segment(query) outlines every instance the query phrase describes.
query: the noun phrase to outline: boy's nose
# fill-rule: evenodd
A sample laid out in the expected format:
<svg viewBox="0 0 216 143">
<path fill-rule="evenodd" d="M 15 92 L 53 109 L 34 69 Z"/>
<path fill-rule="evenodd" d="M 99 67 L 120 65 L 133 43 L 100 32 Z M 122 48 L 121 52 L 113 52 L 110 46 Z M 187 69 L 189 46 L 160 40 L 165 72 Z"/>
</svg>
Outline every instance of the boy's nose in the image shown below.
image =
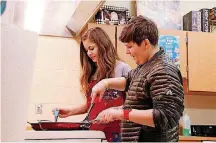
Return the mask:
<svg viewBox="0 0 216 143">
<path fill-rule="evenodd" d="M 130 54 L 130 52 L 127 48 L 126 50 L 126 54 Z"/>
</svg>

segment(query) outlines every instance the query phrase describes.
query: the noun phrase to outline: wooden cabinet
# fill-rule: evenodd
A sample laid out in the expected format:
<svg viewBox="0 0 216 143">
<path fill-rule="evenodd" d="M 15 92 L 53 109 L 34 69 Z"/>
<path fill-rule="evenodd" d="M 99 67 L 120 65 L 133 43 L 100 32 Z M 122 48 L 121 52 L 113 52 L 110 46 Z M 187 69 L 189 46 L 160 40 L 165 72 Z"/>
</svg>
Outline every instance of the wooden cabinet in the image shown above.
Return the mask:
<svg viewBox="0 0 216 143">
<path fill-rule="evenodd" d="M 188 36 L 188 64 L 188 87 L 189 91 L 201 91 L 216 92 L 216 34 L 211 33 L 199 32 L 187 32 Z"/>
</svg>

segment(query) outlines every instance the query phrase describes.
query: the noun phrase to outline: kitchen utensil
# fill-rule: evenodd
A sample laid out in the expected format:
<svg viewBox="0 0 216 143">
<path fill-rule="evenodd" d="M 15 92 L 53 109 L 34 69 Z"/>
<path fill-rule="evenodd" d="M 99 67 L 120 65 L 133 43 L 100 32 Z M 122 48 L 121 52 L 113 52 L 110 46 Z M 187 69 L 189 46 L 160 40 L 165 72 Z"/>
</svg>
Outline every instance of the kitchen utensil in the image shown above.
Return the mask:
<svg viewBox="0 0 216 143">
<path fill-rule="evenodd" d="M 54 110 L 54 116 L 55 122 L 57 122 L 59 114 L 59 110 L 57 108 L 55 109 Z"/>
<path fill-rule="evenodd" d="M 92 123 L 95 122 L 100 121 L 100 118 L 96 118 L 96 119 L 88 121 L 88 123 Z"/>
<path fill-rule="evenodd" d="M 34 130 L 39 131 L 43 130 L 43 131 L 47 130 L 48 131 L 56 131 L 73 130 L 88 130 L 88 128 L 86 128 L 90 125 L 84 125 L 87 124 L 91 124 L 87 122 L 88 123 L 82 122 L 54 122 L 47 120 L 38 120 L 38 122 L 26 122 L 29 123 Z"/>
<path fill-rule="evenodd" d="M 84 120 L 82 121 L 84 122 L 88 122 L 89 118 L 89 115 L 91 111 L 95 104 L 99 102 L 99 97 L 96 97 L 94 101 L 91 105 L 89 109 L 88 110 L 87 114 Z"/>
</svg>

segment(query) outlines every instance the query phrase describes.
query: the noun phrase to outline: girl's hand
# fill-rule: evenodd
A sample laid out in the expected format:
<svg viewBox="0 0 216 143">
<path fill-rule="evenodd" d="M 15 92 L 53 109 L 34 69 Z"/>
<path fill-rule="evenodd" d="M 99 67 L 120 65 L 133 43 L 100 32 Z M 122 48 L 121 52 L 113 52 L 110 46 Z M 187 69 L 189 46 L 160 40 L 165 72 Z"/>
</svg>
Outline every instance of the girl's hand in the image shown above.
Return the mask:
<svg viewBox="0 0 216 143">
<path fill-rule="evenodd" d="M 72 110 L 69 108 L 56 108 L 52 110 L 54 116 L 54 111 L 55 109 L 59 110 L 59 116 L 60 118 L 64 118 L 68 117 L 72 115 Z"/>
<path fill-rule="evenodd" d="M 106 86 L 104 80 L 102 80 L 96 84 L 92 89 L 91 98 L 92 96 L 92 101 L 91 102 L 93 103 L 96 97 L 96 96 L 100 96 L 99 99 L 100 102 L 102 98 L 104 94 L 104 93 L 106 90 Z"/>
</svg>

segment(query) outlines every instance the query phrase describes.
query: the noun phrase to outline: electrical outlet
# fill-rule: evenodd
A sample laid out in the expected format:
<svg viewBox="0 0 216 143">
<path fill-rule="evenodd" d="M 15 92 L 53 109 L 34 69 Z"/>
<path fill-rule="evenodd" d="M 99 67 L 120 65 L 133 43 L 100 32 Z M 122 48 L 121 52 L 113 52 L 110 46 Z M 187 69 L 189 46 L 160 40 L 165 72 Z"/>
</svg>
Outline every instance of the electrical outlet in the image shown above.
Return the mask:
<svg viewBox="0 0 216 143">
<path fill-rule="evenodd" d="M 42 104 L 35 104 L 35 114 L 42 114 Z"/>
</svg>

